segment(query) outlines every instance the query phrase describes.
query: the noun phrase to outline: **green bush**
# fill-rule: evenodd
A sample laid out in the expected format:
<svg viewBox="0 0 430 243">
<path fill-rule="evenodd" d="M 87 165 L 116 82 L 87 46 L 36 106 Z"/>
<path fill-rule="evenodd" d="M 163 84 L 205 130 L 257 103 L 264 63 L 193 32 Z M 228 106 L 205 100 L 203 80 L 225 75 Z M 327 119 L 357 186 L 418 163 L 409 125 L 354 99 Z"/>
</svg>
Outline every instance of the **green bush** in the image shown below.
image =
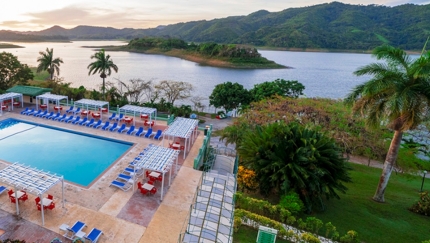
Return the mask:
<svg viewBox="0 0 430 243">
<path fill-rule="evenodd" d="M 291 213 L 296 214 L 297 214 L 303 211 L 304 207 L 304 205 L 299 196 L 296 192 L 289 192 L 289 193 L 281 197 L 281 199 L 279 205 L 284 208 L 290 211 Z"/>
<path fill-rule="evenodd" d="M 3 241 L 0 240 L 0 243 L 26 243 L 26 241 L 22 240 L 17 240 L 7 239 Z"/>
<path fill-rule="evenodd" d="M 420 193 L 420 200 L 413 205 L 412 206 L 412 207 L 408 209 L 413 212 L 427 216 L 430 216 L 430 199 L 429 192 L 427 191 Z"/>
<path fill-rule="evenodd" d="M 318 237 L 310 233 L 303 233 L 301 236 L 301 238 L 302 242 L 311 243 L 319 243 L 321 242 Z"/>
<path fill-rule="evenodd" d="M 340 238 L 340 242 L 345 243 L 356 243 L 360 242 L 358 238 L 358 233 L 352 230 L 348 231 L 346 235 L 341 237 Z"/>
</svg>

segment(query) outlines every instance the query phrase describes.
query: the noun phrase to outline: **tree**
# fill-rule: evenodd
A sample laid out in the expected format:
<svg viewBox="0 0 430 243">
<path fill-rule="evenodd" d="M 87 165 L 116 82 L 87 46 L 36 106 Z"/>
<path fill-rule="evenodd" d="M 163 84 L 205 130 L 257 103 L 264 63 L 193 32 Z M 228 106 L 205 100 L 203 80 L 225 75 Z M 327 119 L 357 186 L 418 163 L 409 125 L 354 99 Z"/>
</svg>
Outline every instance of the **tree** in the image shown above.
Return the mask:
<svg viewBox="0 0 430 243">
<path fill-rule="evenodd" d="M 227 112 L 237 108 L 241 105 L 249 103 L 249 91 L 244 88 L 241 84 L 237 83 L 225 82 L 226 83 L 216 85 L 214 89 L 209 97 L 209 104 L 217 108 L 223 107 Z"/>
<path fill-rule="evenodd" d="M 152 80 L 147 81 L 140 79 L 130 79 L 128 83 L 122 82 L 121 80 L 117 79 L 119 83 L 120 87 L 120 91 L 122 91 L 123 95 L 127 97 L 129 102 L 135 104 L 139 104 L 137 103 L 141 102 L 142 98 L 145 94 L 149 97 L 151 96 L 147 94 L 150 94 L 152 90 L 153 92 Z M 122 90 L 123 86 L 126 90 L 124 91 Z"/>
<path fill-rule="evenodd" d="M 186 82 L 178 81 L 173 81 L 163 80 L 157 85 L 155 85 L 155 89 L 159 90 L 161 96 L 166 98 L 167 102 L 173 104 L 176 100 L 180 100 L 185 99 L 191 96 L 191 92 L 193 88 L 192 84 Z"/>
<path fill-rule="evenodd" d="M 360 68 L 353 73 L 358 76 L 367 75 L 373 76 L 369 81 L 355 87 L 351 93 L 346 97 L 345 102 L 353 107 L 353 111 L 356 115 L 360 115 L 365 118 L 367 126 L 377 128 L 383 124 L 394 131 L 394 134 L 384 162 L 383 170 L 373 200 L 380 202 L 385 202 L 384 193 L 397 158 L 402 138 L 404 132 L 415 128 L 429 118 L 430 98 L 430 52 L 425 53 L 418 58 L 414 60 L 401 49 L 386 45 L 374 48 L 373 56 L 380 60 L 385 60 L 386 63 L 373 63 Z"/>
<path fill-rule="evenodd" d="M 339 198 L 337 192 L 345 193 L 347 189 L 342 183 L 351 181 L 348 172 L 348 168 L 340 149 L 333 140 L 319 132 L 306 128 L 300 124 L 294 123 L 275 122 L 261 126 L 257 126 L 256 129 L 246 131 L 241 144 L 238 149 L 239 154 L 242 160 L 242 164 L 252 169 L 256 172 L 261 192 L 266 194 L 270 193 L 273 189 L 283 196 L 292 190 L 299 194 L 302 200 L 310 213 L 313 204 L 318 204 L 324 209 L 322 198 Z"/>
<path fill-rule="evenodd" d="M 102 89 L 103 97 L 104 101 L 106 99 L 105 92 L 105 79 L 106 77 L 111 75 L 112 70 L 113 70 L 118 73 L 118 68 L 113 62 L 110 58 L 110 55 L 106 55 L 104 49 L 101 49 L 100 51 L 91 56 L 91 59 L 96 59 L 95 61 L 89 64 L 87 68 L 89 69 L 89 75 L 97 73 L 100 73 L 100 76 L 103 80 Z"/>
<path fill-rule="evenodd" d="M 39 62 L 36 73 L 40 73 L 42 71 L 46 70 L 50 75 L 50 79 L 53 80 L 55 72 L 56 72 L 58 76 L 60 73 L 60 69 L 59 67 L 62 62 L 63 64 L 63 60 L 60 58 L 54 58 L 53 55 L 53 48 L 49 49 L 50 48 L 46 48 L 46 52 L 41 51 L 39 52 L 40 56 L 40 57 L 37 58 L 37 62 Z"/>
<path fill-rule="evenodd" d="M 305 86 L 297 81 L 287 81 L 283 79 L 277 79 L 270 82 L 265 82 L 258 84 L 254 85 L 254 87 L 250 91 L 251 96 L 253 101 L 259 101 L 264 99 L 269 98 L 275 95 L 285 96 L 287 97 L 296 98 L 300 95 L 303 95 L 303 91 L 305 88 Z"/>
<path fill-rule="evenodd" d="M 17 84 L 21 84 L 23 85 L 27 84 L 27 81 L 33 79 L 34 75 L 30 69 L 26 64 L 21 64 L 16 56 L 10 53 L 2 52 L 0 55 L 0 90 L 6 90 Z"/>
</svg>

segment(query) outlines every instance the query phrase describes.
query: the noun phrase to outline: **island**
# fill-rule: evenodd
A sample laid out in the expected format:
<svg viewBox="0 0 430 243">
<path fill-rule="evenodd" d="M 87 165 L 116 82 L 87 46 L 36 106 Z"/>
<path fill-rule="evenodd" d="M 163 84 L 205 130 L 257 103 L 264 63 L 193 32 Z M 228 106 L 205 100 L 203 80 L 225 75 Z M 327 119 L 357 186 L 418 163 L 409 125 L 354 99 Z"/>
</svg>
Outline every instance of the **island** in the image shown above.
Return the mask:
<svg viewBox="0 0 430 243">
<path fill-rule="evenodd" d="M 158 54 L 181 58 L 187 60 L 198 63 L 202 65 L 227 68 L 248 69 L 268 69 L 291 68 L 286 66 L 278 64 L 261 56 L 257 49 L 251 46 L 231 44 L 218 44 L 213 42 L 207 43 L 188 43 L 183 40 L 174 38 L 145 37 L 143 38 L 136 38 L 130 41 L 127 45 L 121 46 L 109 46 L 101 47 L 108 51 L 125 51 L 149 54 Z"/>
<path fill-rule="evenodd" d="M 16 45 L 8 43 L 0 43 L 0 49 L 16 48 L 25 48 L 22 46 Z"/>
</svg>

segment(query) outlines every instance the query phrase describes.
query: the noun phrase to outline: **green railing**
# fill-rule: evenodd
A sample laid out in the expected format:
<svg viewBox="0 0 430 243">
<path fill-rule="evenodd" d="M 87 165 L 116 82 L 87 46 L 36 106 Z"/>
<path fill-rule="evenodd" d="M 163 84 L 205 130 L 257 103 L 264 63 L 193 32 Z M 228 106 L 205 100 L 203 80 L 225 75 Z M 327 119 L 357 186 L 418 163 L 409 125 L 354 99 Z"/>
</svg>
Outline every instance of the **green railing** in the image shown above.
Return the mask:
<svg viewBox="0 0 430 243">
<path fill-rule="evenodd" d="M 209 153 L 208 154 L 209 151 L 210 141 L 212 130 L 212 125 L 206 127 L 205 130 L 206 135 L 204 139 L 201 147 L 198 154 L 194 160 L 194 163 L 193 168 L 197 170 L 201 169 L 199 167 L 199 166 L 204 164 L 202 163 L 207 160 L 206 159 Z"/>
</svg>

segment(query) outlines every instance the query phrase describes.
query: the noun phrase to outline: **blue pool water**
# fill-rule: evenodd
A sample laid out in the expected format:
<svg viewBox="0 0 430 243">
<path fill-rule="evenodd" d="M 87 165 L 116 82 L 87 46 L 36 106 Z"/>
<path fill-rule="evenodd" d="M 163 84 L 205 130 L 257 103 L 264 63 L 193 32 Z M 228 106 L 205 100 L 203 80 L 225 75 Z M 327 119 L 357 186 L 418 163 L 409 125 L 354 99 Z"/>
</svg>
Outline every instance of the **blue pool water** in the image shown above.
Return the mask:
<svg viewBox="0 0 430 243">
<path fill-rule="evenodd" d="M 0 159 L 13 163 L 17 162 L 64 176 L 65 180 L 84 186 L 88 186 L 116 160 L 128 150 L 134 144 L 126 142 L 64 130 L 42 125 L 14 119 L 0 120 Z"/>
</svg>

